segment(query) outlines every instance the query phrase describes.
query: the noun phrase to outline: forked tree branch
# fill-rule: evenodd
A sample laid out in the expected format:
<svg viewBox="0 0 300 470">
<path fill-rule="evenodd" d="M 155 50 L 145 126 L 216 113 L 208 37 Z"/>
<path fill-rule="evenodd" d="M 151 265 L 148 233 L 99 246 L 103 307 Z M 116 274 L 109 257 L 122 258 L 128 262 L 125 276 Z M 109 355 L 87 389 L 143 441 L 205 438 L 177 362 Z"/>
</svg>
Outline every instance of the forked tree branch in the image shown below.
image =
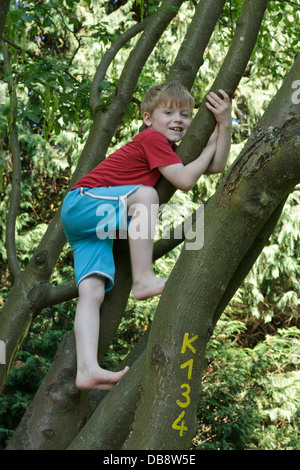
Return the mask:
<svg viewBox="0 0 300 470">
<path fill-rule="evenodd" d="M 202 302 L 203 334 L 201 341 L 207 341 L 205 327 L 211 323 L 212 328 L 230 299 L 244 278 L 265 245 L 274 228 L 282 210 L 287 194 L 299 180 L 300 176 L 299 158 L 295 154 L 299 124 L 294 120 L 277 130 L 276 138 L 281 140 L 278 146 L 281 150 L 279 157 L 275 144 L 270 150 L 267 132 L 264 133 L 264 139 L 257 140 L 257 152 L 252 152 L 250 146 L 246 147 L 237 160 L 239 166 L 247 165 L 251 168 L 257 168 L 254 178 L 248 179 L 248 185 L 253 187 L 240 207 L 240 196 L 234 195 L 233 213 L 242 215 L 241 207 L 249 207 L 254 226 L 258 223 L 256 231 L 248 238 L 249 248 L 244 250 L 243 241 L 239 246 L 239 251 L 243 252 L 240 262 L 235 259 L 235 264 L 227 262 L 228 256 L 218 256 L 218 252 L 222 252 L 222 238 L 224 234 L 230 241 L 231 233 L 224 225 L 222 213 L 218 214 L 219 200 L 226 207 L 231 200 L 231 193 L 225 194 L 226 182 L 230 183 L 235 165 L 229 170 L 225 180 L 211 200 L 212 207 L 208 210 L 213 213 L 213 222 L 209 227 L 212 240 L 208 244 L 218 243 L 218 251 L 213 250 L 209 251 L 214 260 L 203 264 L 199 255 L 199 268 L 195 265 L 191 277 L 195 276 L 193 289 L 191 282 L 185 295 L 201 289 L 202 295 L 206 297 Z M 109 393 L 100 403 L 85 427 L 69 446 L 67 450 L 111 450 L 121 448 L 124 437 L 130 429 L 136 412 L 135 403 L 139 402 L 144 391 L 144 386 L 141 382 L 146 364 L 145 352 L 141 352 L 135 363 L 116 388 Z M 161 341 L 164 334 L 172 342 L 176 342 L 175 317 L 185 315 L 184 309 L 168 311 L 165 305 L 172 302 L 171 296 L 165 297 L 165 304 L 161 298 L 161 319 L 170 313 L 169 332 L 162 330 L 155 338 L 156 351 L 161 344 L 161 362 L 155 364 L 155 353 L 151 355 L 152 367 L 156 369 L 159 384 L 167 373 L 168 360 L 162 361 L 170 351 L 163 346 Z M 218 294 L 219 298 L 212 297 L 211 302 L 215 307 L 209 308 L 209 291 L 204 294 L 202 288 L 206 289 L 206 278 L 210 267 L 216 277 L 215 262 L 220 263 L 224 268 L 219 270 L 218 278 L 221 280 L 224 272 L 224 285 L 229 280 L 227 287 L 223 287 Z M 261 207 L 251 207 L 251 193 L 256 185 L 260 190 L 273 192 L 272 181 L 277 181 L 277 198 L 271 201 L 263 197 Z M 198 332 L 195 325 L 200 304 L 194 302 L 194 312 L 184 326 L 184 330 Z M 171 430 L 170 404 L 166 413 L 158 410 L 158 421 L 154 427 L 165 418 L 169 419 L 168 435 L 175 436 L 175 431 Z M 165 387 L 160 385 L 160 392 L 155 394 L 154 381 L 151 381 L 151 400 L 157 399 L 156 406 L 164 406 L 161 397 Z M 244 233 L 250 232 L 252 223 L 248 221 L 248 225 L 237 223 L 235 229 Z M 293 75 L 291 70 L 281 89 L 288 93 Z M 270 105 L 264 116 L 272 119 L 267 122 L 271 125 L 276 116 L 272 112 L 272 105 Z M 264 151 L 273 152 L 273 161 L 269 158 L 264 162 L 260 157 Z M 161 433 L 157 436 L 159 441 L 152 449 L 163 449 L 165 444 L 162 440 Z M 277 172 L 280 167 L 285 187 L 281 187 Z M 276 103 L 281 101 L 279 91 L 273 102 L 277 111 Z M 214 225 L 223 227 L 223 235 L 217 241 L 219 228 Z M 185 302 L 185 309 L 193 310 L 192 297 L 190 304 Z M 201 363 L 203 359 L 197 353 L 194 360 Z M 115 411 L 117 407 L 121 411 L 115 420 Z M 181 282 L 174 280 L 174 285 L 179 288 Z M 235 186 L 232 191 L 239 193 L 239 188 Z M 174 449 L 183 448 L 176 442 Z M 260 212 L 262 207 L 265 212 L 265 219 Z M 210 289 L 217 290 L 212 281 Z M 148 447 L 139 447 L 136 443 L 135 450 Z M 184 304 L 184 294 L 181 299 L 181 304 Z M 231 257 L 239 256 L 235 251 Z M 186 267 L 192 264 L 187 260 Z M 199 270 L 197 279 L 194 273 Z M 148 432 L 144 426 L 143 434 Z M 255 131 L 251 140 L 255 140 Z M 180 270 L 175 276 L 180 277 Z M 255 177 L 261 178 L 257 183 Z M 177 360 L 172 357 L 173 361 L 178 364 Z M 182 262 L 186 255 L 182 254 Z M 150 421 L 146 421 L 148 429 Z M 190 274 L 185 269 L 185 275 Z M 185 422 L 190 427 L 190 421 Z M 266 176 L 261 177 L 264 171 Z M 245 192 L 242 188 L 242 197 Z M 263 117 L 260 124 L 264 123 Z M 294 72 L 300 69 L 294 68 Z M 264 182 L 264 188 L 260 185 Z M 162 376 L 160 369 L 164 371 Z M 104 423 L 103 427 L 98 423 Z"/>
<path fill-rule="evenodd" d="M 148 339 L 144 374 L 141 385 L 142 391 L 135 413 L 134 422 L 127 441 L 123 447 L 124 450 L 153 449 L 187 449 L 195 435 L 196 425 L 196 412 L 202 373 L 205 362 L 205 350 L 216 320 L 225 304 L 233 290 L 238 285 L 236 275 L 245 275 L 253 256 L 258 254 L 256 243 L 262 248 L 267 234 L 274 226 L 283 203 L 289 193 L 300 180 L 300 166 L 298 136 L 299 132 L 298 114 L 295 105 L 291 116 L 274 130 L 275 138 L 271 138 L 267 129 L 263 130 L 263 140 L 253 134 L 254 148 L 248 146 L 220 184 L 216 192 L 207 205 L 205 221 L 205 243 L 200 251 L 182 251 L 159 302 Z M 288 78 L 283 85 L 287 107 L 289 111 L 292 92 Z M 193 341 L 191 348 L 182 349 L 184 338 Z M 186 366 L 194 362 L 188 376 Z M 180 384 L 189 384 L 184 390 L 180 390 Z M 188 401 L 181 397 L 187 397 L 183 392 L 188 389 Z M 275 124 L 277 115 L 268 123 Z M 181 282 L 183 272 L 185 282 Z M 259 131 L 262 121 L 257 127 Z M 294 68 L 293 73 L 300 69 Z"/>
<path fill-rule="evenodd" d="M 115 396 L 116 402 L 120 404 L 120 398 L 119 394 L 123 394 L 125 397 L 127 392 L 128 392 L 130 387 L 138 385 L 135 382 L 133 385 L 132 381 L 134 377 L 134 368 L 132 368 L 132 375 L 125 376 L 123 384 L 124 386 L 124 390 L 121 386 L 121 382 L 113 391 L 112 394 L 109 394 L 110 398 L 111 397 Z M 65 384 L 62 380 L 63 378 L 64 366 L 63 359 L 61 363 L 60 367 L 61 373 L 57 373 L 57 375 L 53 374 L 52 383 L 50 379 L 50 384 L 48 388 L 45 384 L 45 387 L 46 391 L 48 390 L 50 394 L 50 387 L 52 391 L 53 390 L 55 389 L 56 393 L 55 398 L 57 398 L 58 393 L 58 389 L 62 391 L 65 386 Z M 112 406 L 112 407 L 108 405 L 112 403 L 109 398 L 106 402 L 106 409 L 103 408 L 101 412 L 104 412 L 103 417 L 107 421 L 105 422 L 109 422 L 110 419 L 108 413 L 107 415 L 107 410 L 115 411 L 117 407 Z M 97 439 L 100 439 L 100 435 L 107 432 L 107 428 L 103 429 L 99 429 L 99 420 L 95 422 L 97 422 L 97 426 L 94 428 L 94 432 L 97 432 L 98 434 L 95 438 L 94 443 L 95 441 L 97 446 Z M 227 81 L 226 83 L 233 79 L 232 78 L 230 74 L 231 70 L 227 69 L 227 73 L 228 75 L 224 77 L 223 75 L 222 79 L 228 80 Z M 85 429 L 86 433 L 85 435 L 87 444 L 88 446 L 90 441 L 89 442 L 90 437 L 88 433 L 88 427 Z M 72 405 L 70 405 L 71 402 L 64 401 L 62 404 L 66 410 L 66 404 L 67 404 L 71 406 L 67 409 L 70 409 Z M 236 80 L 234 76 L 232 87 L 233 87 Z M 122 99 L 125 96 L 121 94 L 121 99 L 119 95 L 119 97 L 122 103 Z M 124 87 L 125 89 L 126 87 L 126 79 L 123 83 Z M 78 442 L 79 444 L 79 448 L 82 443 L 79 438 Z M 56 435 L 55 440 L 56 438 L 56 442 L 58 445 L 58 438 Z M 134 402 L 133 411 L 134 413 L 135 404 L 135 400 Z M 20 430 L 20 434 L 25 434 L 25 433 Z M 38 416 L 38 411 L 36 408 L 35 411 Z M 68 354 L 70 354 L 70 350 L 68 347 Z M 221 79 L 219 78 L 220 83 L 223 83 Z M 32 428 L 34 427 L 33 423 L 31 423 Z M 191 323 L 195 320 L 191 319 Z M 66 357 L 62 358 L 66 361 Z M 130 386 L 129 388 L 128 382 L 130 382 Z M 69 420 L 67 417 L 65 422 Z M 255 4 L 259 3 L 256 0 Z M 78 410 L 78 407 L 75 407 L 76 410 Z M 40 436 L 37 436 L 38 441 Z M 140 361 L 142 357 L 143 356 L 140 356 Z M 60 421 L 60 426 L 62 426 L 61 422 Z M 171 312 L 171 315 L 173 315 L 173 312 Z M 143 372 L 143 366 L 142 368 L 142 374 Z M 70 370 L 69 372 L 69 377 L 70 375 Z M 95 421 L 96 419 L 96 414 L 95 416 Z M 172 299 L 170 299 L 171 303 Z M 201 126 L 200 129 L 202 130 Z M 69 380 L 72 380 L 72 376 L 71 379 Z M 176 284 L 179 285 L 179 283 Z M 69 362 L 72 363 L 72 361 Z M 140 381 L 138 384 L 139 385 Z M 79 402 L 79 397 L 78 400 Z"/>
</svg>

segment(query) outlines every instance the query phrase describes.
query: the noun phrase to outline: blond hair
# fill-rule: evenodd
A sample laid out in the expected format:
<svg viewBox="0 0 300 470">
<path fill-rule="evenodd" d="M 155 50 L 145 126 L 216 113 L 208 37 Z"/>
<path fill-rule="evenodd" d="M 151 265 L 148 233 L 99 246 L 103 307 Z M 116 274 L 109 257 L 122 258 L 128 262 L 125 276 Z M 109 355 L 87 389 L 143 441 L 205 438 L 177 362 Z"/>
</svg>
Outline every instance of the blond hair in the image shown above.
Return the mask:
<svg viewBox="0 0 300 470">
<path fill-rule="evenodd" d="M 178 83 L 165 83 L 163 84 L 154 86 L 146 92 L 141 105 L 141 111 L 143 115 L 146 111 L 151 115 L 157 106 L 163 105 L 175 104 L 180 107 L 186 106 L 188 109 L 191 116 L 194 106 L 194 102 L 193 98 L 187 89 Z"/>
</svg>

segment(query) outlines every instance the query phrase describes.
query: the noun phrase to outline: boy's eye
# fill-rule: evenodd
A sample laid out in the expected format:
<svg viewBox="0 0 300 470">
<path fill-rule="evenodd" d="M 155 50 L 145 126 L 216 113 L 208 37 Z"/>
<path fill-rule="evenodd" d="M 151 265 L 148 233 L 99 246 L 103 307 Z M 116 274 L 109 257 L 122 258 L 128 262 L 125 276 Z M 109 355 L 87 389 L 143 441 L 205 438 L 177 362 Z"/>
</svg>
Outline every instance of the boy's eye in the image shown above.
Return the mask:
<svg viewBox="0 0 300 470">
<path fill-rule="evenodd" d="M 186 110 L 182 111 L 181 110 L 181 115 L 184 117 L 189 118 L 190 116 L 189 112 Z"/>
</svg>

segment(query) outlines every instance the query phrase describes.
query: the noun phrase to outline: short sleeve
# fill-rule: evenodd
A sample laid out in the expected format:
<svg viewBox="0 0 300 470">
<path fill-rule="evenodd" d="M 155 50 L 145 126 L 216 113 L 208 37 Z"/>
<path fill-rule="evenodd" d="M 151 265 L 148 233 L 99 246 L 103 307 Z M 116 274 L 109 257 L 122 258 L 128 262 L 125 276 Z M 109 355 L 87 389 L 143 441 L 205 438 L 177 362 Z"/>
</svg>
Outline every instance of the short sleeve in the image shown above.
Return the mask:
<svg viewBox="0 0 300 470">
<path fill-rule="evenodd" d="M 149 130 L 144 131 L 145 135 L 142 139 L 140 143 L 142 147 L 149 164 L 149 167 L 152 169 L 164 166 L 179 163 L 183 163 L 179 156 L 175 153 L 176 146 L 172 146 L 168 141 L 164 135 L 157 131 L 149 129 Z"/>
</svg>

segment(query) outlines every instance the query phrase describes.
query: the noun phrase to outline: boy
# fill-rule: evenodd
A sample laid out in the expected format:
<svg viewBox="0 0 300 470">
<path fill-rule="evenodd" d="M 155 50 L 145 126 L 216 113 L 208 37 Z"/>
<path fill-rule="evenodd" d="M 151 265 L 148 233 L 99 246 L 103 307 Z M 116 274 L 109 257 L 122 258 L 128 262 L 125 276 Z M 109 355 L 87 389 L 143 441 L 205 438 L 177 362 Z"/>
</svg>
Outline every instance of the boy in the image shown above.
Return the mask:
<svg viewBox="0 0 300 470">
<path fill-rule="evenodd" d="M 146 130 L 140 133 L 130 142 L 109 156 L 94 169 L 78 181 L 65 198 L 61 216 L 65 232 L 74 254 L 75 277 L 79 292 L 74 328 L 76 340 L 77 366 L 76 384 L 79 389 L 88 390 L 110 390 L 126 372 L 128 367 L 117 373 L 101 369 L 97 360 L 98 340 L 100 324 L 99 310 L 105 295 L 113 286 L 114 272 L 112 231 L 127 228 L 127 216 L 135 211 L 140 204 L 145 209 L 140 213 L 144 219 L 139 222 L 148 227 L 148 237 L 136 237 L 130 221 L 128 228 L 128 234 L 133 282 L 132 287 L 133 295 L 140 300 L 160 294 L 167 279 L 156 277 L 152 268 L 152 257 L 153 237 L 159 202 L 155 186 L 161 174 L 179 189 L 186 191 L 192 188 L 203 173 L 217 173 L 224 170 L 230 148 L 231 134 L 231 106 L 230 99 L 224 91 L 218 90 L 223 99 L 212 93 L 208 94 L 206 106 L 215 116 L 217 125 L 207 145 L 198 158 L 185 166 L 175 152 L 177 143 L 183 138 L 189 128 L 193 105 L 193 100 L 189 92 L 179 84 L 168 83 L 151 88 L 146 94 L 142 104 L 142 111 Z M 105 228 L 99 217 L 111 212 L 112 216 L 104 219 L 106 223 Z"/>
</svg>

